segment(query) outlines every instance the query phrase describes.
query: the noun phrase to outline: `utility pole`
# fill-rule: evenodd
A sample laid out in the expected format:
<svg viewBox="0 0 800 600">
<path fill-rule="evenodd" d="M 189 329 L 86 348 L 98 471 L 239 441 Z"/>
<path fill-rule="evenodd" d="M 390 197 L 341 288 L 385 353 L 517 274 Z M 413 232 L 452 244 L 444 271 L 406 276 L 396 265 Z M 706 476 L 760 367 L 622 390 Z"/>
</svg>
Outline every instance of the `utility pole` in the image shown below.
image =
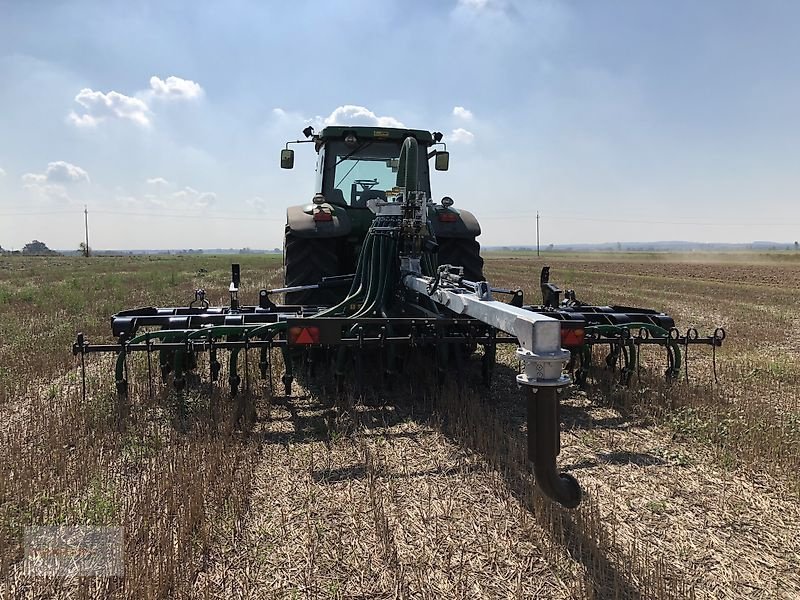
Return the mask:
<svg viewBox="0 0 800 600">
<path fill-rule="evenodd" d="M 536 218 L 536 237 L 537 253 L 537 257 L 541 256 L 540 255 L 540 249 L 539 228 L 539 221 L 540 219 L 538 210 L 537 209 Z"/>
<path fill-rule="evenodd" d="M 89 245 L 88 220 L 88 208 L 86 204 L 84 209 L 85 223 L 85 241 L 84 256 L 88 258 L 90 254 Z"/>
</svg>

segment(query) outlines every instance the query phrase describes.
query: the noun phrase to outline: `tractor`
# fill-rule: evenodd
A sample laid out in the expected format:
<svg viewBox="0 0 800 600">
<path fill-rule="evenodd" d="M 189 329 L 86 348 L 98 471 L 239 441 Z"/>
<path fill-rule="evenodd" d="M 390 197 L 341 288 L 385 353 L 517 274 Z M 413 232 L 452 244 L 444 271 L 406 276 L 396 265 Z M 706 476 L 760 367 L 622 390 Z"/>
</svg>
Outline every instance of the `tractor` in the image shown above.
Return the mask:
<svg viewBox="0 0 800 600">
<path fill-rule="evenodd" d="M 548 266 L 540 272 L 541 303 L 526 304 L 522 290 L 497 288 L 485 279 L 479 244 L 480 225 L 470 212 L 454 208 L 450 197 L 432 201 L 429 163 L 437 170 L 448 170 L 449 158 L 442 134 L 413 129 L 330 126 L 317 135 L 310 126 L 304 132 L 306 139 L 287 143 L 281 153 L 281 168 L 294 167 L 293 143 L 313 143 L 317 152 L 316 187 L 310 204 L 288 208 L 284 249 L 285 287 L 258 290 L 257 305 L 240 302 L 240 265 L 232 264 L 228 305 L 212 307 L 201 288 L 185 306 L 136 308 L 121 311 L 110 318 L 115 343 L 93 344 L 79 333 L 71 351 L 80 358 L 83 393 L 86 397 L 86 357 L 94 353 L 114 353 L 118 419 L 123 422 L 129 408 L 129 377 L 137 377 L 129 367 L 130 353 L 146 352 L 147 389 L 153 391 L 154 370 L 159 369 L 162 382 L 173 387 L 176 410 L 185 411 L 184 393 L 191 381 L 204 380 L 213 391 L 226 378 L 237 421 L 255 421 L 255 379 L 265 380 L 265 393 L 272 394 L 273 370 L 281 362 L 284 397 L 291 400 L 298 353 L 308 363 L 326 362 L 337 377 L 365 378 L 364 357 L 378 359 L 387 378 L 408 376 L 409 357 L 430 356 L 440 382 L 458 379 L 466 358 L 480 348 L 483 381 L 490 383 L 499 344 L 513 345 L 520 370 L 514 380 L 523 391 L 527 407 L 528 455 L 538 487 L 551 499 L 570 509 L 580 504 L 581 490 L 575 478 L 558 470 L 556 460 L 560 450 L 559 390 L 584 381 L 592 367 L 594 348 L 609 347 L 603 368 L 618 373 L 624 386 L 639 368 L 641 346 L 655 345 L 667 351 L 667 379 L 675 379 L 681 369 L 681 358 L 691 345 L 706 344 L 715 352 L 726 336 L 722 328 L 703 338 L 693 327 L 681 334 L 670 316 L 656 310 L 617 305 L 595 306 L 578 301 L 574 290 L 562 290 L 550 281 Z"/>
<path fill-rule="evenodd" d="M 388 192 L 396 188 L 402 143 L 409 137 L 417 141 L 418 151 L 413 158 L 418 179 L 418 189 L 432 199 L 429 163 L 432 157 L 435 170 L 448 171 L 449 156 L 441 133 L 412 129 L 329 126 L 316 135 L 310 127 L 303 131 L 317 151 L 316 186 L 310 204 L 288 207 L 284 244 L 285 286 L 289 288 L 320 283 L 322 279 L 354 274 L 358 255 L 375 216 L 374 201 L 386 201 Z M 436 247 L 437 263 L 463 266 L 465 279 L 483 281 L 483 263 L 477 238 L 481 232 L 479 223 L 471 212 L 454 208 L 452 198 L 445 196 L 440 202 L 429 204 L 427 218 Z M 286 304 L 306 304 L 331 305 L 342 299 L 346 291 L 343 285 L 331 285 L 316 289 L 286 292 Z M 293 168 L 295 152 L 287 146 L 281 153 L 281 168 Z"/>
</svg>

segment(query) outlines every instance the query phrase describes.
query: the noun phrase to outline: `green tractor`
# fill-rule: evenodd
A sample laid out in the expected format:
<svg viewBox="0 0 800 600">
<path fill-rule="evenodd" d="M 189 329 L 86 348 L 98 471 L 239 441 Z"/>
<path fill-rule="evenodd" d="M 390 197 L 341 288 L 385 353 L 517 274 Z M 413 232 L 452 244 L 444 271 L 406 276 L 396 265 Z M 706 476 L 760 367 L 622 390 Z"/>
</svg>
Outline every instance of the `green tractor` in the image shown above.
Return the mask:
<svg viewBox="0 0 800 600">
<path fill-rule="evenodd" d="M 431 198 L 429 159 L 433 159 L 435 170 L 445 171 L 449 166 L 449 156 L 440 133 L 409 129 L 348 126 L 329 126 L 316 135 L 310 126 L 303 131 L 307 139 L 288 143 L 281 153 L 281 168 L 293 168 L 295 152 L 287 147 L 292 143 L 313 142 L 318 155 L 315 193 L 310 204 L 288 207 L 284 243 L 285 286 L 290 287 L 310 286 L 326 280 L 334 284 L 286 293 L 286 304 L 330 306 L 342 300 L 348 291 L 347 285 L 335 285 L 337 277 L 344 277 L 355 272 L 359 252 L 375 215 L 376 202 L 387 201 L 387 194 L 397 190 L 398 174 L 406 170 L 401 152 L 405 138 L 415 138 L 419 151 L 409 160 L 417 160 L 417 189 Z M 428 213 L 429 228 L 435 237 L 437 262 L 463 267 L 463 278 L 473 281 L 483 281 L 483 262 L 477 237 L 481 231 L 477 220 L 471 212 L 454 208 L 452 199 L 444 196 L 439 204 L 431 204 Z"/>
</svg>

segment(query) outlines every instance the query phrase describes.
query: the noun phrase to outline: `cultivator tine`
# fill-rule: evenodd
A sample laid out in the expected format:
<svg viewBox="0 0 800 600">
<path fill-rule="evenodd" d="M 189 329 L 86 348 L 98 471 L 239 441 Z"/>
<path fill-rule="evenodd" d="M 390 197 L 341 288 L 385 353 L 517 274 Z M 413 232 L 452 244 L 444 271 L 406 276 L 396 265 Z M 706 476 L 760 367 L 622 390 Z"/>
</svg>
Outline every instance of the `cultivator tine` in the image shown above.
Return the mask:
<svg viewBox="0 0 800 600">
<path fill-rule="evenodd" d="M 88 342 L 86 342 L 84 334 L 82 332 L 77 334 L 76 342 L 73 345 L 73 356 L 80 354 L 81 376 L 81 380 L 82 400 L 85 405 L 86 399 L 86 379 L 85 358 Z"/>
<path fill-rule="evenodd" d="M 681 354 L 677 342 L 680 338 L 680 332 L 673 326 L 669 331 L 667 344 L 666 347 L 668 362 L 668 366 L 665 372 L 665 376 L 668 381 L 674 381 L 679 376 L 681 365 Z"/>
<path fill-rule="evenodd" d="M 146 355 L 148 375 L 148 398 L 152 403 L 153 397 L 152 372 L 152 361 L 151 357 L 152 349 L 151 340 L 147 339 L 146 342 L 147 349 L 146 350 Z"/>
<path fill-rule="evenodd" d="M 115 420 L 118 427 L 123 427 L 128 414 L 128 368 L 127 359 L 128 351 L 127 340 L 125 336 L 121 336 L 120 341 L 121 346 L 117 360 L 116 375 L 116 385 L 117 399 Z"/>
<path fill-rule="evenodd" d="M 185 361 L 185 352 L 182 350 L 176 350 L 173 355 L 173 386 L 176 391 L 181 392 L 185 387 L 185 375 L 184 371 Z"/>
<path fill-rule="evenodd" d="M 217 349 L 215 343 L 212 338 L 209 343 L 210 344 L 209 355 L 210 381 L 211 379 L 212 384 L 218 380 L 221 367 L 220 363 L 217 356 Z"/>
<path fill-rule="evenodd" d="M 284 393 L 287 398 L 291 396 L 293 379 L 294 380 L 292 363 L 290 354 L 286 346 L 282 346 L 281 349 L 285 367 L 285 371 L 282 377 L 282 382 L 284 385 Z"/>
<path fill-rule="evenodd" d="M 238 361 L 239 349 L 235 348 L 230 352 L 229 363 L 229 375 L 230 397 L 234 398 L 237 396 L 241 379 L 238 373 Z"/>
<path fill-rule="evenodd" d="M 265 346 L 260 349 L 259 370 L 261 379 L 266 379 L 269 366 L 269 355 L 268 353 L 269 347 Z"/>
<path fill-rule="evenodd" d="M 484 354 L 482 358 L 482 378 L 483 384 L 487 387 L 491 385 L 492 377 L 496 361 L 496 330 L 492 328 L 489 332 L 488 340 L 484 345 Z"/>
<path fill-rule="evenodd" d="M 694 327 L 687 329 L 686 335 L 684 337 L 683 345 L 684 347 L 683 356 L 684 378 L 687 386 L 689 382 L 689 351 L 690 337 L 693 331 L 694 335 L 693 339 L 697 339 L 698 333 Z"/>
<path fill-rule="evenodd" d="M 641 383 L 641 346 L 643 341 L 649 339 L 650 335 L 649 330 L 645 328 L 639 327 L 635 341 L 637 346 L 636 369 L 637 379 L 637 383 Z"/>
<path fill-rule="evenodd" d="M 268 370 L 268 375 L 267 373 L 270 398 L 270 402 L 274 395 L 274 386 L 273 379 L 274 375 L 273 371 L 272 350 L 272 341 L 271 339 L 269 345 L 265 347 L 266 351 Z"/>
<path fill-rule="evenodd" d="M 623 367 L 621 373 L 621 383 L 626 386 L 630 385 L 631 380 L 637 360 L 637 352 L 635 343 L 630 334 L 630 330 L 626 330 L 628 335 L 622 343 L 622 353 Z"/>
<path fill-rule="evenodd" d="M 711 346 L 715 381 L 717 380 L 716 365 L 716 347 L 721 345 L 725 332 L 719 327 L 712 335 L 704 338 L 700 336 L 697 329 L 691 326 L 683 336 L 675 326 L 666 329 L 651 323 L 626 323 L 619 325 L 592 325 L 585 328 L 584 344 L 582 349 L 574 349 L 583 359 L 580 365 L 575 360 L 574 368 L 576 383 L 584 383 L 587 370 L 591 363 L 592 348 L 599 344 L 607 344 L 610 349 L 605 359 L 606 368 L 613 371 L 620 368 L 620 382 L 625 385 L 629 385 L 635 370 L 637 378 L 641 382 L 641 349 L 643 345 L 657 345 L 665 349 L 667 364 L 664 374 L 668 381 L 673 381 L 678 378 L 683 366 L 685 381 L 689 378 L 687 359 L 690 346 L 699 344 Z M 635 336 L 630 334 L 634 328 L 639 329 Z"/>
<path fill-rule="evenodd" d="M 165 350 L 159 350 L 159 364 L 162 381 L 162 383 L 166 384 L 172 369 L 172 364 L 169 357 L 170 353 Z"/>
<path fill-rule="evenodd" d="M 249 394 L 251 390 L 250 389 L 249 364 L 249 338 L 245 334 L 245 389 L 247 394 Z"/>
<path fill-rule="evenodd" d="M 719 383 L 717 374 L 716 353 L 716 348 L 721 345 L 724 340 L 726 336 L 725 328 L 718 327 L 720 328 L 716 328 L 713 334 L 712 353 L 712 361 L 714 381 L 715 383 Z"/>
<path fill-rule="evenodd" d="M 437 336 L 438 340 L 436 344 L 436 359 L 437 381 L 440 385 L 444 383 L 445 377 L 447 372 L 450 352 L 449 344 L 445 343 L 442 339 L 443 335 L 441 329 L 437 327 Z"/>
</svg>

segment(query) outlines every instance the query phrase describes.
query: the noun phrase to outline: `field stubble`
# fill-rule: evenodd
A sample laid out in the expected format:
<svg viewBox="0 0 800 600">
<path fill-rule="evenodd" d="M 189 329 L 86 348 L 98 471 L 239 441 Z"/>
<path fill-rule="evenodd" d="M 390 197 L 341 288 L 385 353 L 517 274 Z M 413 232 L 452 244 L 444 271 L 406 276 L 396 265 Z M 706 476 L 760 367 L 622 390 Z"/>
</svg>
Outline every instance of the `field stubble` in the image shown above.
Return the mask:
<svg viewBox="0 0 800 600">
<path fill-rule="evenodd" d="M 238 595 L 246 597 L 380 597 L 791 598 L 800 594 L 798 532 L 798 384 L 790 320 L 796 264 L 769 265 L 785 273 L 768 282 L 745 276 L 725 277 L 726 264 L 661 265 L 552 259 L 554 281 L 576 288 L 581 299 L 657 307 L 671 313 L 683 326 L 726 326 L 730 337 L 718 358 L 722 385 L 712 385 L 707 357 L 689 357 L 694 384 L 667 385 L 649 374 L 629 391 L 605 381 L 565 397 L 562 465 L 577 475 L 588 491 L 583 506 L 572 513 L 553 506 L 538 496 L 524 461 L 524 410 L 513 384 L 514 359 L 506 355 L 491 389 L 482 391 L 474 382 L 437 393 L 425 382 L 407 383 L 391 393 L 337 404 L 321 390 L 303 390 L 298 398 L 258 397 L 259 422 L 243 433 L 231 427 L 229 403 L 219 397 L 224 414 L 211 419 L 208 394 L 201 389 L 191 401 L 188 432 L 176 429 L 168 391 L 151 398 L 140 378 L 132 392 L 135 408 L 125 432 L 116 431 L 112 418 L 111 364 L 105 360 L 90 363 L 88 401 L 84 405 L 68 345 L 75 331 L 82 328 L 94 339 L 105 338 L 109 314 L 130 305 L 183 303 L 196 287 L 206 287 L 212 299 L 224 299 L 228 258 L 7 260 L 0 268 L 0 379 L 0 432 L 6 452 L 0 458 L 1 589 L 10 597 L 140 597 Z M 21 532 L 26 524 L 120 524 L 126 528 L 126 574 L 124 580 L 43 580 L 25 576 L 21 568 Z M 535 300 L 540 262 L 527 257 L 495 260 L 488 256 L 486 273 L 496 285 L 520 286 Z M 259 273 L 252 290 L 281 279 L 275 258 L 241 257 L 245 282 Z M 759 306 L 754 324 L 749 306 Z"/>
</svg>

